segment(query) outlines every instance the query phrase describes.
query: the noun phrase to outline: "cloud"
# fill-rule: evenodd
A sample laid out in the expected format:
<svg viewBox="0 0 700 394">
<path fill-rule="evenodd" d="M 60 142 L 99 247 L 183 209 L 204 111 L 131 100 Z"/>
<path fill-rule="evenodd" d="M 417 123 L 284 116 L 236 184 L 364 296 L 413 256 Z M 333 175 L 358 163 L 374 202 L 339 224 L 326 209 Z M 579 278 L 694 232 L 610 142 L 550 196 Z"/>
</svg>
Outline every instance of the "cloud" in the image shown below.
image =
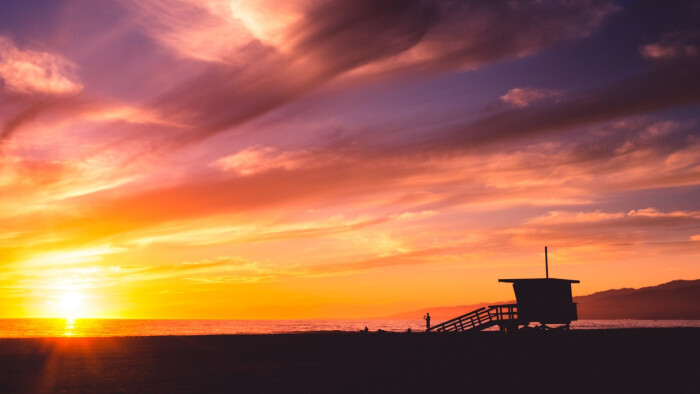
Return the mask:
<svg viewBox="0 0 700 394">
<path fill-rule="evenodd" d="M 123 275 L 129 270 L 123 270 L 117 266 L 101 265 L 102 261 L 110 255 L 124 253 L 124 249 L 108 245 L 96 245 L 91 247 L 68 249 L 55 249 L 49 252 L 31 252 L 23 251 L 26 255 L 14 262 L 4 265 L 3 273 L 0 277 L 0 288 L 6 288 L 21 289 L 27 291 L 75 290 L 108 287 L 113 286 L 123 281 Z"/>
<path fill-rule="evenodd" d="M 160 130 L 139 135 L 148 146 L 157 145 L 167 149 L 196 142 L 261 116 L 308 93 L 346 77 L 350 78 L 355 86 L 404 73 L 439 73 L 462 68 L 475 68 L 504 59 L 525 56 L 547 48 L 561 41 L 586 36 L 596 30 L 607 17 L 618 9 L 609 1 L 580 0 L 564 2 L 452 2 L 433 0 L 389 1 L 292 1 L 279 4 L 268 1 L 250 2 L 232 2 L 217 0 L 161 0 L 146 2 L 123 0 L 121 4 L 137 23 L 129 24 L 116 18 L 109 34 L 100 35 L 99 41 L 125 53 L 131 34 L 147 34 L 154 44 L 166 48 L 178 57 L 177 66 L 164 69 L 158 65 L 174 62 L 155 47 L 143 52 L 143 64 L 137 64 L 146 77 L 144 83 L 127 82 L 149 99 L 124 111 L 125 104 L 102 113 L 128 121 L 176 126 L 179 130 Z M 32 101 L 4 124 L 3 134 L 5 138 L 38 117 L 51 115 L 66 118 L 79 118 L 97 112 L 83 103 L 60 101 Z M 51 73 L 56 81 L 46 86 L 63 86 L 62 91 L 80 91 L 83 86 L 71 79 L 73 64 L 55 56 L 51 63 L 64 74 Z M 111 86 L 118 78 L 101 77 L 93 86 Z M 110 66 L 108 72 L 134 76 L 133 70 Z M 80 52 L 89 65 L 98 61 Z M 489 30 L 492 25 L 499 26 L 498 35 Z M 156 83 L 167 78 L 175 84 Z M 66 26 L 65 30 L 74 35 L 73 28 Z"/>
<path fill-rule="evenodd" d="M 149 228 L 171 233 L 174 240 L 184 241 L 176 236 L 180 231 L 167 224 L 236 215 L 236 222 L 243 226 L 262 212 L 271 214 L 281 209 L 294 211 L 317 207 L 335 209 L 355 207 L 371 213 L 374 218 L 389 218 L 397 211 L 429 211 L 452 207 L 488 207 L 565 205 L 592 203 L 613 192 L 624 193 L 659 188 L 695 185 L 700 175 L 700 159 L 693 153 L 700 149 L 700 139 L 693 138 L 693 124 L 638 120 L 606 124 L 584 133 L 513 147 L 507 151 L 486 150 L 468 155 L 446 155 L 441 152 L 398 151 L 388 154 L 371 147 L 364 149 L 336 149 L 335 144 L 323 149 L 285 151 L 256 145 L 214 162 L 226 171 L 184 178 L 174 183 L 154 183 L 144 180 L 139 187 L 120 188 L 93 193 L 65 201 L 62 209 L 80 217 L 100 218 L 100 226 L 71 218 L 62 228 L 69 229 L 74 225 L 97 236 L 129 228 L 136 233 Z M 248 232 L 215 233 L 215 237 L 229 240 L 242 239 L 249 241 L 321 236 L 338 231 L 353 231 L 352 223 L 315 227 L 270 227 L 276 231 L 253 229 Z M 182 236 L 206 243 L 211 237 L 207 233 L 186 235 Z M 201 222 L 184 225 L 201 229 Z M 158 232 L 143 237 L 159 239 Z"/>
<path fill-rule="evenodd" d="M 552 211 L 543 216 L 535 217 L 528 220 L 527 223 L 532 224 L 545 224 L 549 225 L 556 224 L 591 223 L 594 223 L 619 219 L 624 217 L 624 213 L 619 212 L 615 213 L 609 213 L 598 211 L 591 212 L 578 212 L 556 211 Z"/>
<path fill-rule="evenodd" d="M 5 88 L 14 92 L 24 94 L 40 93 L 45 94 L 74 94 L 79 92 L 84 88 L 74 77 L 76 66 L 66 59 L 58 55 L 45 52 L 18 49 L 9 38 L 0 36 L 0 77 L 4 82 Z"/>
<path fill-rule="evenodd" d="M 655 219 L 655 221 L 648 221 L 645 223 L 652 223 L 675 222 L 678 220 L 686 220 L 692 222 L 700 220 L 700 211 L 676 211 L 664 212 L 652 207 L 647 208 L 632 210 L 626 213 L 620 212 L 603 212 L 599 210 L 590 212 L 552 211 L 543 216 L 536 217 L 526 220 L 527 224 L 552 226 L 557 225 L 590 224 L 600 225 L 604 222 L 630 222 L 646 218 Z"/>
<path fill-rule="evenodd" d="M 131 274 L 125 279 L 132 281 L 145 281 L 173 279 L 181 279 L 200 284 L 221 283 L 256 283 L 277 280 L 288 275 L 283 268 L 239 257 L 221 257 L 216 259 L 151 266 L 132 267 Z"/>
<path fill-rule="evenodd" d="M 533 102 L 551 97 L 555 97 L 561 95 L 558 91 L 547 89 L 521 88 L 513 88 L 504 95 L 500 97 L 503 102 L 512 106 L 520 108 L 527 107 Z"/>
<path fill-rule="evenodd" d="M 169 48 L 180 56 L 208 62 L 239 64 L 253 59 L 240 57 L 248 46 L 259 44 L 259 39 L 250 29 L 250 23 L 246 25 L 237 8 L 251 7 L 237 2 L 218 1 L 158 0 L 145 2 L 125 0 L 121 3 L 134 13 L 136 19 L 147 33 L 159 43 Z"/>
<path fill-rule="evenodd" d="M 620 9 L 613 2 L 603 1 L 543 2 L 539 1 L 512 2 L 504 1 L 479 2 L 475 1 L 451 2 L 447 1 L 433 1 L 440 21 L 429 29 L 418 44 L 397 55 L 362 68 L 361 73 L 385 73 L 393 71 L 410 70 L 417 72 L 435 71 L 447 69 L 474 69 L 486 64 L 503 59 L 527 56 L 562 41 L 588 36 L 598 28 L 606 18 Z"/>
<path fill-rule="evenodd" d="M 643 209 L 632 210 L 627 213 L 627 216 L 632 217 L 641 217 L 650 218 L 669 219 L 677 218 L 686 219 L 696 219 L 700 220 L 700 211 L 682 211 L 662 212 L 654 208 L 651 207 Z"/>
<path fill-rule="evenodd" d="M 541 242 L 545 244 L 561 246 L 577 246 L 596 245 L 600 247 L 612 246 L 623 243 L 635 244 L 684 241 L 693 238 L 693 229 L 700 225 L 700 211 L 671 211 L 665 212 L 650 207 L 626 212 L 604 212 L 599 210 L 591 212 L 563 211 L 552 211 L 543 216 L 528 219 L 521 226 L 506 230 L 521 242 Z"/>
<path fill-rule="evenodd" d="M 303 152 L 290 152 L 276 153 L 275 148 L 269 147 L 250 147 L 233 154 L 216 160 L 213 165 L 225 171 L 229 171 L 237 173 L 244 176 L 276 169 L 294 170 L 306 164 L 301 157 L 305 156 Z"/>
<path fill-rule="evenodd" d="M 215 238 L 235 242 L 268 242 L 279 240 L 323 238 L 339 234 L 356 232 L 369 227 L 353 227 L 356 223 L 311 223 L 289 218 L 267 228 L 257 227 L 260 215 L 276 217 L 281 212 L 298 212 L 314 207 L 334 211 L 354 210 L 369 220 L 388 218 L 397 211 L 463 210 L 476 209 L 497 210 L 515 206 L 565 206 L 594 203 L 613 193 L 631 193 L 638 190 L 696 185 L 700 175 L 700 140 L 693 122 L 658 121 L 652 117 L 605 123 L 588 129 L 555 135 L 543 141 L 524 141 L 503 150 L 483 149 L 465 155 L 463 150 L 445 148 L 432 150 L 418 145 L 405 149 L 373 144 L 360 139 L 353 143 L 330 141 L 309 149 L 285 148 L 256 144 L 235 150 L 213 164 L 218 171 L 211 171 L 211 159 L 207 155 L 202 167 L 188 173 L 191 162 L 173 157 L 183 169 L 175 171 L 169 169 L 172 163 L 161 164 L 162 170 L 143 161 L 129 170 L 112 162 L 58 161 L 49 165 L 44 161 L 33 164 L 9 163 L 5 175 L 16 173 L 7 179 L 3 202 L 12 209 L 14 218 L 5 224 L 11 228 L 27 228 L 23 223 L 41 224 L 14 243 L 26 243 L 50 235 L 64 239 L 90 234 L 94 239 L 119 240 L 133 247 L 141 244 L 129 242 L 141 237 L 156 242 L 208 245 Z M 144 172 L 142 179 L 123 187 L 128 174 Z M 215 230 L 227 222 L 245 230 Z M 173 177 L 163 179 L 160 171 Z M 381 134 L 370 128 L 366 133 Z"/>
<path fill-rule="evenodd" d="M 569 211 L 553 211 L 543 216 L 526 219 L 522 224 L 505 228 L 471 228 L 470 233 L 477 236 L 470 241 L 447 242 L 437 247 L 421 248 L 414 244 L 403 250 L 376 257 L 306 266 L 296 269 L 305 276 L 322 275 L 344 275 L 370 270 L 403 266 L 434 264 L 462 264 L 477 266 L 488 258 L 490 267 L 497 265 L 517 265 L 514 261 L 508 262 L 510 254 L 516 255 L 518 249 L 530 249 L 534 246 L 549 245 L 557 249 L 568 248 L 579 251 L 583 256 L 612 254 L 619 256 L 634 254 L 635 250 L 619 250 L 620 245 L 641 245 L 647 243 L 654 244 L 666 241 L 673 247 L 679 240 L 684 241 L 693 238 L 692 230 L 700 223 L 700 211 L 678 211 L 662 212 L 652 208 L 628 212 L 606 212 L 599 210 L 589 212 Z M 581 257 L 569 256 L 570 252 L 564 252 L 561 257 L 568 256 L 564 260 L 578 261 Z M 639 220 L 639 212 L 643 212 L 646 220 Z"/>
<path fill-rule="evenodd" d="M 0 289 L 10 289 L 28 291 L 79 290 L 103 288 L 149 281 L 161 281 L 177 279 L 206 282 L 215 281 L 223 275 L 229 277 L 228 283 L 252 283 L 277 279 L 284 275 L 278 268 L 266 265 L 239 257 L 224 257 L 213 260 L 206 260 L 173 264 L 149 265 L 99 265 L 100 257 L 104 252 L 93 252 L 92 248 L 63 254 L 59 253 L 41 255 L 35 260 L 29 260 L 16 267 L 5 267 L 5 272 L 0 277 Z"/>
<path fill-rule="evenodd" d="M 700 76 L 694 71 L 700 64 L 696 59 L 684 60 L 659 67 L 649 73 L 618 82 L 604 88 L 576 94 L 555 102 L 505 110 L 484 116 L 451 132 L 445 133 L 432 142 L 434 148 L 438 149 L 442 146 L 448 149 L 474 149 L 486 145 L 548 134 L 565 132 L 574 129 L 640 114 L 647 114 L 668 108 L 690 105 L 700 102 Z"/>
<path fill-rule="evenodd" d="M 677 60 L 683 58 L 696 58 L 700 56 L 700 30 L 684 30 L 668 33 L 663 35 L 660 41 L 642 46 L 639 51 L 645 58 L 660 60 Z"/>
<path fill-rule="evenodd" d="M 529 55 L 561 41 L 590 34 L 617 8 L 606 1 L 541 2 L 535 1 L 524 4 L 503 1 L 454 3 L 439 1 L 326 1 L 314 4 L 293 2 L 264 19 L 262 9 L 248 4 L 241 9 L 219 2 L 190 2 L 178 0 L 163 1 L 150 5 L 134 6 L 151 36 L 179 53 L 192 52 L 186 48 L 203 48 L 192 56 L 210 63 L 196 67 L 197 76 L 187 78 L 178 86 L 160 96 L 151 105 L 166 116 L 184 116 L 195 132 L 190 137 L 196 141 L 258 117 L 303 95 L 350 74 L 356 85 L 372 75 L 397 75 L 409 68 L 422 73 L 442 72 L 460 67 L 474 68 L 503 59 Z M 214 35 L 214 43 L 203 47 L 199 44 L 180 44 L 176 42 L 198 42 L 200 24 L 217 27 L 219 23 L 231 23 L 243 33 L 226 36 Z M 187 16 L 189 23 L 179 23 L 173 12 Z M 495 23 L 501 28 L 496 34 L 488 29 Z M 171 29 L 177 29 L 175 44 L 171 38 Z M 215 14 L 217 23 L 211 25 L 207 21 Z M 183 11 L 195 6 L 196 11 Z M 172 11 L 159 12 L 162 7 Z"/>
<path fill-rule="evenodd" d="M 464 252 L 459 248 L 451 247 L 453 248 L 432 248 L 394 253 L 390 255 L 347 262 L 317 265 L 304 268 L 306 275 L 340 275 L 374 269 L 397 266 L 416 265 L 445 262 L 445 254 Z"/>
<path fill-rule="evenodd" d="M 89 154 L 81 157 L 76 147 L 73 157 L 51 156 L 54 152 L 45 152 L 40 149 L 42 138 L 34 133 L 32 140 L 27 142 L 28 147 L 15 141 L 11 144 L 6 145 L 0 160 L 0 201 L 8 210 L 6 217 L 16 217 L 35 214 L 40 211 L 49 214 L 55 210 L 66 212 L 66 207 L 56 209 L 57 206 L 72 198 L 97 192 L 103 190 L 114 189 L 133 181 L 136 177 L 133 172 L 136 165 L 136 160 L 126 163 L 126 158 L 113 152 L 103 150 L 100 154 Z M 71 140 L 65 134 L 63 144 L 72 148 Z M 63 146 L 58 143 L 53 143 L 50 148 L 57 149 Z"/>
<path fill-rule="evenodd" d="M 299 221 L 281 222 L 283 223 L 267 222 L 255 224 L 251 223 L 238 225 L 219 225 L 213 224 L 208 226 L 200 224 L 195 231 L 191 229 L 192 224 L 158 226 L 142 232 L 136 231 L 128 234 L 130 244 L 144 245 L 153 244 L 201 246 L 208 245 L 243 243 L 249 244 L 258 242 L 294 240 L 309 238 L 322 238 L 347 233 L 388 222 L 394 219 L 402 219 L 406 217 L 385 217 L 348 219 L 341 217 L 332 217 L 328 219 L 309 222 Z"/>
</svg>

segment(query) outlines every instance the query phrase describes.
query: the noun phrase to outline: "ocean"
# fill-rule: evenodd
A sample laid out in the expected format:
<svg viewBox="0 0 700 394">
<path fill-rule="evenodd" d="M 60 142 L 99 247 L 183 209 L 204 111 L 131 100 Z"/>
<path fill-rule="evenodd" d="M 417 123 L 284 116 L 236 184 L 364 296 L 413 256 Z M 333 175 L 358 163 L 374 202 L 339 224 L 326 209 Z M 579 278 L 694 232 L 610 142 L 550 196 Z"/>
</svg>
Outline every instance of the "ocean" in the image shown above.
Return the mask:
<svg viewBox="0 0 700 394">
<path fill-rule="evenodd" d="M 423 331 L 425 327 L 423 320 L 346 320 L 342 319 L 322 320 L 149 320 L 127 319 L 0 319 L 0 338 L 82 337 L 162 336 L 197 335 L 251 334 L 303 333 L 308 332 L 349 332 L 360 331 L 366 327 L 371 331 L 382 330 L 392 332 L 406 332 L 409 328 L 413 331 Z M 576 330 L 597 329 L 690 327 L 700 327 L 700 320 L 580 320 L 572 323 L 571 328 Z"/>
</svg>

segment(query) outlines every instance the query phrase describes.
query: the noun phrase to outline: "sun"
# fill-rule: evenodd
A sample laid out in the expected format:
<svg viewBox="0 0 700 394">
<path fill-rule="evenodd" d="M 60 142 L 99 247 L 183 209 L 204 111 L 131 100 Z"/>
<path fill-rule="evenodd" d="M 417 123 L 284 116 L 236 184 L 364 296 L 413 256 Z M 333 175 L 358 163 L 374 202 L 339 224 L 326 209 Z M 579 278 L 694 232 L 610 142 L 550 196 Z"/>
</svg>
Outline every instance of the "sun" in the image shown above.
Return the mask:
<svg viewBox="0 0 700 394">
<path fill-rule="evenodd" d="M 61 294 L 58 301 L 58 311 L 63 318 L 72 319 L 85 316 L 87 311 L 87 306 L 83 295 L 74 291 Z"/>
</svg>

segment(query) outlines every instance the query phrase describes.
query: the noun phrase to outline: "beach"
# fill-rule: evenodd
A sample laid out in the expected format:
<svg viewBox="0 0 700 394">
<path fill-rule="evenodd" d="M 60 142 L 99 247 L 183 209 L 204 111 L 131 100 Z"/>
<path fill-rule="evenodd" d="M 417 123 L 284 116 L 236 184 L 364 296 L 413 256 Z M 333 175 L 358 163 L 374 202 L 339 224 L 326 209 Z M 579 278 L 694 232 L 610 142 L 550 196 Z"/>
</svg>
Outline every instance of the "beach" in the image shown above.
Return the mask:
<svg viewBox="0 0 700 394">
<path fill-rule="evenodd" d="M 382 333 L 325 333 L 256 335 L 0 339 L 0 386 L 3 392 L 34 392 L 137 393 L 244 392 L 434 392 L 449 390 L 460 392 L 506 392 L 510 391 L 569 392 L 699 392 L 700 328 L 665 328 L 659 329 L 584 330 L 565 332 L 532 332 L 509 335 L 493 332 L 470 334 Z"/>
</svg>

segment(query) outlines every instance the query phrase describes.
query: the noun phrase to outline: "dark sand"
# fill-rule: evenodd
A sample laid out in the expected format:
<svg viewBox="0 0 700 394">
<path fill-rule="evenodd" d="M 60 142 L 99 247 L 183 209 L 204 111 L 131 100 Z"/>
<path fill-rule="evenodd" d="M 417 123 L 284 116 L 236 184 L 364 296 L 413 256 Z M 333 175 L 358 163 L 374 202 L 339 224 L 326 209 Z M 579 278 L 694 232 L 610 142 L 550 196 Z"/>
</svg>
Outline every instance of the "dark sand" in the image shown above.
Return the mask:
<svg viewBox="0 0 700 394">
<path fill-rule="evenodd" d="M 343 333 L 311 334 L 109 338 L 0 339 L 0 392 L 132 392 L 136 393 L 213 392 L 392 392 L 438 392 L 445 389 L 455 393 L 478 392 L 605 392 L 700 393 L 700 329 L 680 329 L 640 329 L 531 333 L 504 335 L 495 332 L 466 335 L 444 334 Z"/>
</svg>

